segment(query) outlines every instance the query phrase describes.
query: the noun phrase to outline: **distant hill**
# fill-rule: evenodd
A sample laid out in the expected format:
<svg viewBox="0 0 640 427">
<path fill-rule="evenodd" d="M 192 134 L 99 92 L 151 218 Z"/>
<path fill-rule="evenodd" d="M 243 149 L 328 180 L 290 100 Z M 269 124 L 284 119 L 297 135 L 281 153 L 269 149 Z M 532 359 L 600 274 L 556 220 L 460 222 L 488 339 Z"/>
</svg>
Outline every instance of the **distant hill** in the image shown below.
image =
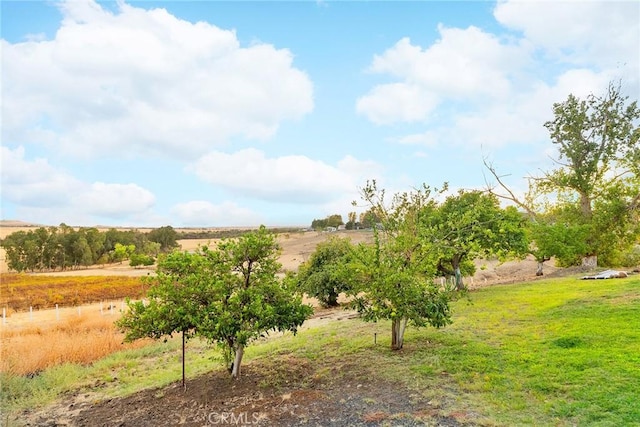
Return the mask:
<svg viewBox="0 0 640 427">
<path fill-rule="evenodd" d="M 17 220 L 0 220 L 0 227 L 44 227 L 41 224 L 29 223 L 23 221 Z"/>
</svg>

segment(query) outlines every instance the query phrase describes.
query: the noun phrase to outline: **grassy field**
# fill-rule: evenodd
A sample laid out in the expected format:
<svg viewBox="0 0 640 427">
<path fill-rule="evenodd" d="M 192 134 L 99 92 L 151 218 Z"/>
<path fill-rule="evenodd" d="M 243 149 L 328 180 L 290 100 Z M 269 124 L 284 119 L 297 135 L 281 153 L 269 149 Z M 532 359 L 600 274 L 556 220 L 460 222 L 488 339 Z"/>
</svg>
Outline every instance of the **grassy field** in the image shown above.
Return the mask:
<svg viewBox="0 0 640 427">
<path fill-rule="evenodd" d="M 37 324 L 28 323 L 16 328 L 10 328 L 2 327 L 2 346 L 0 350 L 0 373 L 8 373 L 14 375 L 34 377 L 49 368 L 65 363 L 73 363 L 87 365 L 110 354 L 121 350 L 140 347 L 149 343 L 145 340 L 130 343 L 123 343 L 124 335 L 117 330 L 114 324 L 114 315 L 101 316 L 97 315 L 72 316 L 60 321 L 53 321 Z"/>
<path fill-rule="evenodd" d="M 531 283 L 488 287 L 471 293 L 469 300 L 458 301 L 454 308 L 454 324 L 442 330 L 408 328 L 404 350 L 395 353 L 389 350 L 390 328 L 389 323 L 365 324 L 357 319 L 337 321 L 304 329 L 297 336 L 285 335 L 260 342 L 247 348 L 246 363 L 266 369 L 283 360 L 303 360 L 313 368 L 313 378 L 339 375 L 339 367 L 348 364 L 350 371 L 368 377 L 375 375 L 385 381 L 400 382 L 436 404 L 446 414 L 456 412 L 457 418 L 485 425 L 631 426 L 640 423 L 640 278 L 585 281 L 570 278 L 538 281 Z M 179 340 L 171 340 L 110 355 L 88 366 L 65 364 L 45 370 L 33 378 L 5 374 L 2 378 L 3 409 L 13 411 L 45 404 L 70 391 L 90 392 L 95 400 L 127 395 L 146 388 L 166 385 L 179 379 L 181 370 Z M 198 340 L 188 343 L 188 377 L 194 377 L 220 367 L 219 354 Z M 262 386 L 267 387 L 284 380 L 275 374 Z"/>
<path fill-rule="evenodd" d="M 36 309 L 52 308 L 57 304 L 61 305 L 72 306 L 111 299 L 120 299 L 126 297 L 136 298 L 145 295 L 148 285 L 144 284 L 140 277 L 116 276 L 57 276 L 3 273 L 0 277 L 0 306 L 5 307 L 12 311 L 25 311 L 32 307 Z"/>
</svg>

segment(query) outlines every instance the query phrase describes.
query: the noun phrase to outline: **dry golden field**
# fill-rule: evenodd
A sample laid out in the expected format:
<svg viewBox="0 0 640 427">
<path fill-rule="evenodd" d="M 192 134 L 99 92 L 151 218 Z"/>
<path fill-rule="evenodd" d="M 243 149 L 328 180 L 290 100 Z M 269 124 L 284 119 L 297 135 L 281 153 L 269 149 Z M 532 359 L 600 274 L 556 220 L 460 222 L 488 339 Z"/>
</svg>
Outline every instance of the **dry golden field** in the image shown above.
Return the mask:
<svg viewBox="0 0 640 427">
<path fill-rule="evenodd" d="M 79 307 L 71 307 L 30 312 L 15 313 L 0 325 L 2 344 L 0 350 L 0 371 L 18 375 L 34 375 L 47 368 L 63 363 L 88 364 L 116 351 L 144 346 L 151 340 L 143 340 L 125 344 L 123 341 L 124 335 L 115 328 L 114 321 L 120 317 L 123 305 L 121 301 L 112 303 L 87 305 Z"/>
<path fill-rule="evenodd" d="M 0 371 L 21 375 L 32 375 L 48 367 L 66 362 L 87 364 L 121 349 L 144 345 L 147 341 L 123 345 L 123 335 L 117 331 L 113 324 L 125 307 L 122 299 L 126 296 L 137 298 L 144 294 L 139 278 L 153 273 L 153 269 L 130 268 L 126 263 L 62 272 L 27 274 L 7 274 L 3 258 L 0 285 L 0 305 L 5 309 L 6 319 L 0 319 L 1 352 L 0 357 Z M 364 232 L 348 232 L 330 233 L 303 232 L 278 235 L 278 239 L 282 247 L 280 259 L 284 269 L 294 270 L 314 251 L 317 244 L 330 236 L 350 237 L 354 243 L 368 240 L 372 234 Z M 179 240 L 182 250 L 192 250 L 202 245 L 215 245 L 216 241 L 207 239 Z M 9 226 L 0 226 L 0 238 L 16 231 L 38 228 L 24 226 Z M 58 303 L 59 309 L 53 308 Z"/>
</svg>

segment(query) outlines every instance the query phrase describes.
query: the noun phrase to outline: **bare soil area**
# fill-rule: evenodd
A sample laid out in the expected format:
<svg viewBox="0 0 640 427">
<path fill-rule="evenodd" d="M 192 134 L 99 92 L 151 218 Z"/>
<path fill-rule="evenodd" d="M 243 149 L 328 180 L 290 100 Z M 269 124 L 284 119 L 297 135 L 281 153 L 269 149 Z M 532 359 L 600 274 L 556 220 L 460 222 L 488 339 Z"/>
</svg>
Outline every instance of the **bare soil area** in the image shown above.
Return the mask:
<svg viewBox="0 0 640 427">
<path fill-rule="evenodd" d="M 375 367 L 359 365 L 357 360 L 337 361 L 327 373 L 326 363 L 319 370 L 312 362 L 289 356 L 281 356 L 277 359 L 262 359 L 246 364 L 239 379 L 234 381 L 226 371 L 219 370 L 188 380 L 184 389 L 180 381 L 163 388 L 145 390 L 127 397 L 105 400 L 100 398 L 100 388 L 105 385 L 98 380 L 89 391 L 70 394 L 58 403 L 38 411 L 25 411 L 13 419 L 15 425 L 30 426 L 190 426 L 241 425 L 272 426 L 473 426 L 474 414 L 458 412 L 445 417 L 440 403 L 430 401 L 417 392 L 399 384 L 381 380 L 374 375 Z M 310 327 L 325 322 L 352 318 L 355 314 L 339 309 L 319 311 L 304 327 Z"/>
</svg>

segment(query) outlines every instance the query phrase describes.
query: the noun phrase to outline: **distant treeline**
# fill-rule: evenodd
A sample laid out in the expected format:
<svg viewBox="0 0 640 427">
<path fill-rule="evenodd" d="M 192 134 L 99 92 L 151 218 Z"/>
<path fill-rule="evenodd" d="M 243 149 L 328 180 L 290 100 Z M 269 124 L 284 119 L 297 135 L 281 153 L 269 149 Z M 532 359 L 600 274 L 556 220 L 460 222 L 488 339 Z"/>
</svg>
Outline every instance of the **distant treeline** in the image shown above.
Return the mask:
<svg viewBox="0 0 640 427">
<path fill-rule="evenodd" d="M 153 264 L 158 254 L 169 251 L 178 246 L 177 242 L 178 234 L 170 225 L 146 232 L 134 230 L 120 230 L 113 228 L 105 232 L 95 228 L 83 228 L 75 229 L 63 223 L 57 227 L 41 227 L 34 230 L 14 232 L 0 241 L 0 246 L 4 248 L 6 253 L 6 261 L 9 269 L 19 272 L 28 271 L 49 271 L 75 269 L 92 265 L 119 262 L 129 258 L 132 266 Z"/>
<path fill-rule="evenodd" d="M 107 231 L 101 231 L 96 227 L 75 229 L 63 223 L 57 227 L 40 227 L 32 230 L 15 232 L 0 241 L 0 246 L 5 249 L 7 266 L 12 270 L 17 272 L 30 271 L 48 271 L 65 270 L 118 262 L 129 259 L 132 266 L 145 265 L 153 265 L 158 254 L 171 251 L 178 246 L 177 239 L 210 239 L 235 238 L 251 231 L 250 229 L 218 229 L 191 231 L 177 231 L 170 226 L 161 227 L 147 232 L 141 232 L 135 229 L 125 230 L 112 228 Z M 270 228 L 275 235 L 302 231 L 298 227 Z"/>
<path fill-rule="evenodd" d="M 247 229 L 213 229 L 209 230 L 187 231 L 184 230 L 178 231 L 178 239 L 182 239 L 186 240 L 191 239 L 212 239 L 235 238 L 255 230 Z M 275 234 L 281 234 L 298 232 L 302 231 L 300 227 L 284 227 L 280 228 L 269 228 L 269 230 Z"/>
</svg>

